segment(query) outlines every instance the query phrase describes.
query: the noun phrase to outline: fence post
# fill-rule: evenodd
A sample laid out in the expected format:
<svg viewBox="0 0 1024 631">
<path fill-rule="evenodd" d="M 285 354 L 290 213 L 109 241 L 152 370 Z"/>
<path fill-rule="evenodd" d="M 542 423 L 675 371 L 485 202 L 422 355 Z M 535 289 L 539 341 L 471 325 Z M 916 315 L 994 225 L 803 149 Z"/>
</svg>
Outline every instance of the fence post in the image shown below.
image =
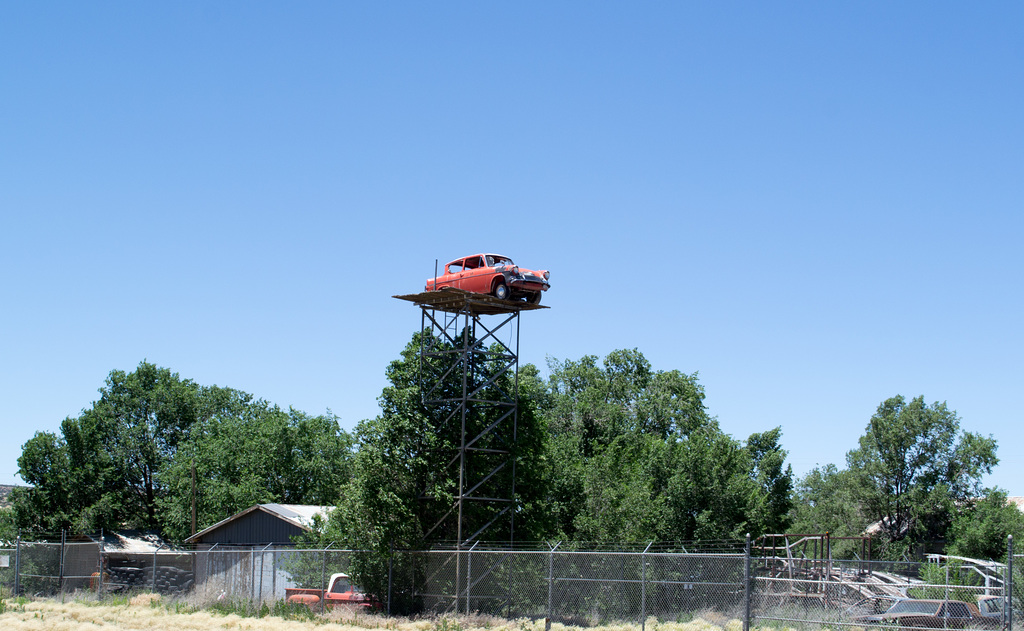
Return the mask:
<svg viewBox="0 0 1024 631">
<path fill-rule="evenodd" d="M 19 532 L 16 543 L 15 566 L 14 595 L 16 596 L 20 595 L 20 558 L 21 538 L 20 529 Z"/>
<path fill-rule="evenodd" d="M 327 591 L 326 576 L 327 550 L 335 544 L 332 542 L 322 550 L 322 555 L 321 595 L 320 606 L 321 604 L 321 614 L 325 612 Z"/>
<path fill-rule="evenodd" d="M 467 553 L 467 572 L 466 595 L 466 615 L 470 615 L 471 605 L 470 597 L 471 599 L 472 573 L 472 554 L 473 550 L 480 541 L 476 541 Z M 458 607 L 456 607 L 456 615 L 458 612 Z"/>
<path fill-rule="evenodd" d="M 211 573 L 212 555 L 214 550 L 219 544 L 219 542 L 213 544 L 213 546 L 206 550 L 204 555 L 205 561 L 205 573 L 203 582 L 204 586 L 208 584 L 210 579 Z M 196 581 L 196 586 L 198 586 L 198 581 Z"/>
<path fill-rule="evenodd" d="M 744 585 L 744 610 L 743 631 L 749 631 L 751 619 L 751 541 L 750 534 L 747 532 L 745 543 Z"/>
<path fill-rule="evenodd" d="M 386 612 L 389 617 L 391 616 L 391 605 L 393 581 L 393 561 L 394 553 L 393 540 L 389 545 L 388 574 L 387 608 Z"/>
<path fill-rule="evenodd" d="M 826 570 L 824 574 L 824 580 L 822 585 L 824 602 L 826 611 L 830 611 L 830 594 L 829 583 L 831 582 L 833 569 L 830 533 L 826 531 L 823 545 L 825 548 L 822 555 L 827 555 L 826 560 Z M 840 582 L 841 580 L 841 572 L 840 574 Z"/>
<path fill-rule="evenodd" d="M 641 605 L 641 631 L 645 631 L 646 617 L 646 568 L 647 564 L 646 559 L 646 553 L 653 544 L 652 540 L 641 554 L 641 588 L 642 592 Z"/>
<path fill-rule="evenodd" d="M 843 564 L 841 561 L 839 564 L 839 571 L 838 579 L 839 586 L 836 601 L 841 604 L 843 602 L 843 598 L 845 591 L 844 582 L 843 584 L 844 576 Z"/>
<path fill-rule="evenodd" d="M 949 599 L 950 575 L 950 567 L 948 557 L 947 559 L 945 569 L 945 594 L 944 598 L 947 602 Z M 944 627 L 945 625 L 945 621 L 948 617 L 947 615 L 944 619 Z"/>
<path fill-rule="evenodd" d="M 548 592 L 547 615 L 545 621 L 545 631 L 550 631 L 551 625 L 551 620 L 553 609 L 553 559 L 554 551 L 560 546 L 561 541 L 549 550 L 548 577 Z"/>
<path fill-rule="evenodd" d="M 259 585 L 259 595 L 258 602 L 261 603 L 263 602 L 263 581 L 265 573 L 265 558 L 266 552 L 274 543 L 269 543 L 261 552 L 261 571 Z"/>
<path fill-rule="evenodd" d="M 58 590 L 63 596 L 64 570 L 65 554 L 66 532 L 63 528 L 61 531 L 61 544 L 59 556 L 58 583 Z"/>
<path fill-rule="evenodd" d="M 103 596 L 104 586 L 104 530 L 101 528 L 99 544 L 99 574 L 97 583 L 98 587 L 97 595 L 100 600 Z"/>
<path fill-rule="evenodd" d="M 255 604 L 255 549 L 253 545 L 250 548 L 250 604 Z"/>
<path fill-rule="evenodd" d="M 1008 631 L 1013 631 L 1013 611 L 1014 607 L 1013 598 L 1013 536 L 1008 534 L 1008 550 L 1007 567 L 1008 581 L 1007 579 L 1008 594 L 1004 599 L 1004 607 L 1007 613 Z"/>
</svg>

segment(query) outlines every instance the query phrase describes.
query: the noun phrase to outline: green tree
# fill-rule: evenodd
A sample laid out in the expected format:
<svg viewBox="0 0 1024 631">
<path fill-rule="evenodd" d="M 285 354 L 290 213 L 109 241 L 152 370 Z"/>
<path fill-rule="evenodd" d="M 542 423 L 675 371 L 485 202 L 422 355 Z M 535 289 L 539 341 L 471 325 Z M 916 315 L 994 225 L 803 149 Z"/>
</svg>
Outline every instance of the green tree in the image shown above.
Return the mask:
<svg viewBox="0 0 1024 631">
<path fill-rule="evenodd" d="M 869 525 L 870 521 L 861 506 L 857 479 L 850 470 L 839 470 L 833 463 L 810 470 L 796 485 L 791 514 L 791 527 L 794 531 L 804 533 L 829 533 L 839 536 L 857 536 Z"/>
<path fill-rule="evenodd" d="M 626 505 L 640 501 L 638 493 L 663 495 L 668 479 L 641 481 L 635 477 L 644 471 L 651 472 L 669 467 L 677 454 L 677 447 L 661 448 L 661 465 L 646 461 L 640 469 L 628 467 L 620 472 L 607 470 L 614 463 L 642 454 L 653 457 L 656 441 L 667 445 L 705 428 L 717 433 L 717 423 L 707 413 L 703 403 L 704 392 L 696 377 L 677 371 L 653 371 L 648 361 L 638 349 L 615 350 L 601 361 L 589 354 L 577 361 L 548 359 L 549 377 L 545 396 L 536 398 L 538 412 L 545 418 L 550 433 L 546 448 L 551 474 L 547 487 L 549 512 L 555 521 L 553 536 L 563 539 L 591 539 L 609 537 L 624 537 L 629 540 L 658 536 L 668 522 L 659 513 L 662 500 L 647 505 L 648 514 L 636 517 L 636 526 L 626 533 L 613 523 L 602 523 L 603 519 L 622 521 L 614 511 L 601 511 L 597 497 L 622 497 Z M 643 441 L 628 437 L 647 436 Z M 650 531 L 651 524 L 662 525 Z"/>
<path fill-rule="evenodd" d="M 832 549 L 834 558 L 852 558 L 854 554 L 864 554 L 858 542 L 837 539 L 841 537 L 860 537 L 871 521 L 861 503 L 857 479 L 850 470 L 839 470 L 833 463 L 814 468 L 798 481 L 793 494 L 789 532 L 820 534 L 828 533 L 833 536 Z"/>
<path fill-rule="evenodd" d="M 72 478 L 70 474 L 69 453 L 64 439 L 50 432 L 38 432 L 22 446 L 22 455 L 18 458 L 19 476 L 34 486 L 12 489 L 10 496 L 16 523 L 21 527 L 37 532 L 51 532 L 58 531 L 72 523 L 83 508 L 71 492 Z M 66 426 L 73 421 L 66 418 L 62 426 Z"/>
<path fill-rule="evenodd" d="M 628 433 L 649 434 L 665 439 L 671 436 L 682 436 L 714 422 L 708 415 L 704 406 L 704 392 L 695 374 L 688 375 L 679 371 L 653 371 L 647 359 L 638 349 L 613 350 L 598 367 L 598 357 L 589 355 L 577 361 L 549 359 L 549 395 L 541 402 L 550 430 L 555 435 L 572 435 L 577 437 L 582 456 L 589 457 L 599 448 Z"/>
<path fill-rule="evenodd" d="M 159 471 L 172 461 L 180 445 L 199 416 L 202 389 L 190 380 L 182 378 L 168 370 L 143 361 L 134 372 L 112 371 L 100 392 L 101 397 L 85 415 L 95 422 L 103 439 L 102 448 L 110 465 L 110 472 L 125 494 L 120 506 L 124 522 L 133 527 L 154 529 L 161 527 L 157 515 L 158 500 L 162 493 L 158 479 Z"/>
<path fill-rule="evenodd" d="M 918 539 L 944 534 L 955 505 L 979 494 L 981 478 L 998 463 L 994 438 L 961 431 L 959 417 L 943 403 L 926 404 L 922 396 L 907 402 L 901 395 L 883 401 L 871 418 L 857 448 L 847 454 L 848 467 L 856 478 L 862 504 L 870 518 L 880 521 L 888 540 Z"/>
<path fill-rule="evenodd" d="M 1006 492 L 999 489 L 988 489 L 981 498 L 972 500 L 964 505 L 953 520 L 949 533 L 950 545 L 949 550 L 950 554 L 973 558 L 1005 561 L 1007 552 L 1008 536 L 1012 535 L 1017 542 L 1024 541 L 1024 514 L 1012 503 L 1008 501 Z"/>
<path fill-rule="evenodd" d="M 191 467 L 196 463 L 198 521 L 206 526 L 256 502 L 334 503 L 349 474 L 348 465 L 352 444 L 333 415 L 309 416 L 293 409 L 287 412 L 242 392 L 227 388 L 201 386 L 168 370 L 143 361 L 134 372 L 112 371 L 100 391 L 100 398 L 78 417 L 63 420 L 60 435 L 41 431 L 25 444 L 19 462 L 21 478 L 33 486 L 15 489 L 11 497 L 18 526 L 38 532 L 54 533 L 64 529 L 88 531 L 134 528 L 157 530 L 177 540 L 189 534 L 191 519 Z"/>
<path fill-rule="evenodd" d="M 672 468 L 672 445 L 651 435 L 635 434 L 623 434 L 601 449 L 589 461 L 584 469 L 582 509 L 575 517 L 575 531 L 580 540 L 599 542 L 637 542 L 663 538 L 666 517 L 665 490 Z"/>
<path fill-rule="evenodd" d="M 753 434 L 747 439 L 746 448 L 751 460 L 751 475 L 755 483 L 748 519 L 752 531 L 760 533 L 783 533 L 789 524 L 789 514 L 792 504 L 793 479 L 791 466 L 785 464 L 787 453 L 781 446 L 781 428 L 777 427 L 766 432 Z"/>
<path fill-rule="evenodd" d="M 223 388 L 211 388 L 206 391 L 206 413 L 201 421 L 194 424 L 176 459 L 161 473 L 160 480 L 167 493 L 160 499 L 161 519 L 166 537 L 177 540 L 185 539 L 191 532 L 192 472 L 195 468 L 197 527 L 202 529 L 254 504 L 273 503 L 332 505 L 338 501 L 343 485 L 349 481 L 353 439 L 339 425 L 335 415 L 309 416 L 292 408 L 288 412 L 244 392 Z"/>
<path fill-rule="evenodd" d="M 693 432 L 675 443 L 671 477 L 666 488 L 666 501 L 670 515 L 669 527 L 660 539 L 679 540 L 741 538 L 750 530 L 755 536 L 763 533 L 754 530 L 751 521 L 758 493 L 749 454 L 740 443 L 717 429 L 717 425 Z"/>
<path fill-rule="evenodd" d="M 327 535 L 350 546 L 384 552 L 393 547 L 417 547 L 429 540 L 456 540 L 456 521 L 450 513 L 458 484 L 459 467 L 456 458 L 461 441 L 461 422 L 454 401 L 462 394 L 462 377 L 449 369 L 442 358 L 427 358 L 421 366 L 420 348 L 423 334 L 418 332 L 386 371 L 389 384 L 380 395 L 381 415 L 361 422 L 356 429 L 358 448 L 354 460 L 352 481 L 344 490 L 340 504 L 332 514 Z M 467 435 L 481 437 L 474 447 L 480 452 L 503 451 L 509 462 L 516 462 L 515 530 L 517 539 L 534 537 L 545 528 L 536 524 L 547 519 L 540 493 L 543 488 L 543 443 L 547 432 L 525 397 L 538 395 L 535 369 L 526 365 L 519 371 L 522 383 L 516 441 L 503 432 L 485 430 L 505 414 L 507 408 L 477 406 L 467 417 Z M 515 375 L 502 370 L 501 362 L 478 357 L 469 377 L 469 391 L 477 391 L 479 399 L 498 400 L 500 395 L 488 389 L 497 388 L 508 394 L 514 391 Z M 472 534 L 494 516 L 476 502 L 464 503 L 464 536 Z M 512 466 L 505 466 L 487 481 L 499 492 L 511 492 Z M 439 377 L 439 390 L 425 394 L 421 389 L 421 370 L 433 370 Z M 466 479 L 481 480 L 490 472 L 491 462 L 481 465 L 469 461 Z M 495 527 L 486 532 L 483 537 L 506 541 L 510 536 L 507 527 Z M 448 347 L 432 336 L 424 342 L 442 349 Z M 436 405 L 426 405 L 425 395 L 442 402 Z"/>
<path fill-rule="evenodd" d="M 12 507 L 2 507 L 0 510 L 0 542 L 4 542 L 1 545 L 7 546 L 11 542 L 15 540 L 18 534 Z"/>
<path fill-rule="evenodd" d="M 724 433 L 703 406 L 704 392 L 695 374 L 654 370 L 638 349 L 613 351 L 601 363 L 592 355 L 577 361 L 549 360 L 550 375 L 548 394 L 537 401 L 551 431 L 547 450 L 553 476 L 548 484 L 549 510 L 556 519 L 555 531 L 560 538 L 629 541 L 739 536 L 748 530 L 757 534 L 784 529 L 790 505 L 792 474 L 780 444 L 780 429 L 752 435 L 744 446 Z"/>
<path fill-rule="evenodd" d="M 159 472 L 174 456 L 180 443 L 197 417 L 201 388 L 164 368 L 143 361 L 134 372 L 112 371 L 100 391 L 100 398 L 77 418 L 68 418 L 61 424 L 61 436 L 46 432 L 39 432 L 25 444 L 19 462 L 21 478 L 33 486 L 12 496 L 19 525 L 48 532 L 64 529 L 91 530 L 127 527 L 149 529 L 160 528 L 157 505 L 162 492 L 157 479 Z"/>
<path fill-rule="evenodd" d="M 455 541 L 458 516 L 452 499 L 458 488 L 458 450 L 461 443 L 462 419 L 454 400 L 460 398 L 463 385 L 460 370 L 449 371 L 449 364 L 440 356 L 420 358 L 421 342 L 441 353 L 455 349 L 433 336 L 417 333 L 385 371 L 389 382 L 380 395 L 381 415 L 358 423 L 356 431 L 357 450 L 354 456 L 351 481 L 345 486 L 323 532 L 313 535 L 321 543 L 329 541 L 344 547 L 365 551 L 352 556 L 350 573 L 365 590 L 383 599 L 387 593 L 388 559 L 406 549 L 419 549 L 429 541 Z M 549 518 L 543 501 L 544 441 L 547 431 L 527 400 L 544 395 L 537 383 L 536 369 L 528 365 L 520 369 L 520 401 L 516 440 L 505 431 L 486 431 L 491 424 L 497 423 L 509 409 L 478 404 L 466 415 L 467 435 L 481 437 L 473 446 L 484 455 L 499 452 L 507 463 L 486 481 L 493 486 L 480 494 L 491 497 L 509 497 L 514 468 L 516 481 L 514 507 L 479 536 L 484 540 L 509 541 L 513 514 L 516 539 L 532 539 L 542 532 Z M 494 354 L 478 353 L 468 377 L 468 387 L 478 400 L 496 400 L 515 391 L 515 377 Z M 392 611 L 411 611 L 412 592 L 400 587 L 412 584 L 416 563 L 398 563 L 402 576 L 393 576 Z M 465 502 L 463 537 L 468 537 L 495 517 L 494 511 L 475 502 Z M 467 460 L 467 480 L 483 480 L 495 461 Z M 437 389 L 423 390 L 423 370 L 435 376 L 427 382 Z M 423 399 L 433 399 L 439 403 L 427 405 Z"/>
</svg>

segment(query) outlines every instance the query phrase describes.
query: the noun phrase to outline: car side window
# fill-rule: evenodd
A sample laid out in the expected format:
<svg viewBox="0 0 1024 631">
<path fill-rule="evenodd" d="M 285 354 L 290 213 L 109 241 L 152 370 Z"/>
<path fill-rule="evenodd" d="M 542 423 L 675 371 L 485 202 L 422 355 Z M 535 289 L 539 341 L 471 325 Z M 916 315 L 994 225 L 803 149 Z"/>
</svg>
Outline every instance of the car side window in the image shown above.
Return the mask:
<svg viewBox="0 0 1024 631">
<path fill-rule="evenodd" d="M 447 272 L 449 274 L 455 274 L 460 273 L 463 269 L 462 262 L 452 263 L 448 265 Z"/>
<path fill-rule="evenodd" d="M 939 615 L 953 618 L 970 618 L 970 613 L 967 607 L 963 603 L 955 602 L 949 602 L 944 605 L 944 612 Z"/>
<path fill-rule="evenodd" d="M 465 266 L 467 270 L 472 269 L 479 267 L 480 263 L 479 257 L 473 257 L 465 259 Z"/>
</svg>

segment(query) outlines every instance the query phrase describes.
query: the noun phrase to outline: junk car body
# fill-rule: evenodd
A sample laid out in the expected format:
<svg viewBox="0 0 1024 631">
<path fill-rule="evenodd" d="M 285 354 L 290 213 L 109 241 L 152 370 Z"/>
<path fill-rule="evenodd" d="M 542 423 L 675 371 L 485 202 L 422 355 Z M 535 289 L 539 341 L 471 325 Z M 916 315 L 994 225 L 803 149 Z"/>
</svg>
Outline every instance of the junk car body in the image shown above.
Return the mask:
<svg viewBox="0 0 1024 631">
<path fill-rule="evenodd" d="M 550 271 L 544 270 L 531 270 L 517 266 L 509 257 L 496 254 L 476 254 L 453 260 L 445 265 L 442 274 L 427 280 L 425 291 L 437 290 L 449 287 L 480 294 L 489 294 L 501 300 L 523 300 L 535 304 L 540 302 L 542 293 L 549 288 Z"/>
</svg>

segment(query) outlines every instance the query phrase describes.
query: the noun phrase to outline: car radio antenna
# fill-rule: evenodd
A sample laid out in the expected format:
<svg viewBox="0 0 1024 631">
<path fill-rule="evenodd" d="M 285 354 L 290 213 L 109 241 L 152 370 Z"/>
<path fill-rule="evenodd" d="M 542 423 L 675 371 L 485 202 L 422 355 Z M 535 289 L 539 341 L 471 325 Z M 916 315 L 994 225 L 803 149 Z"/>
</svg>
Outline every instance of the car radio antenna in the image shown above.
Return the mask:
<svg viewBox="0 0 1024 631">
<path fill-rule="evenodd" d="M 436 290 L 437 288 L 438 262 L 438 259 L 435 259 L 435 269 L 434 284 L 433 289 Z"/>
</svg>

